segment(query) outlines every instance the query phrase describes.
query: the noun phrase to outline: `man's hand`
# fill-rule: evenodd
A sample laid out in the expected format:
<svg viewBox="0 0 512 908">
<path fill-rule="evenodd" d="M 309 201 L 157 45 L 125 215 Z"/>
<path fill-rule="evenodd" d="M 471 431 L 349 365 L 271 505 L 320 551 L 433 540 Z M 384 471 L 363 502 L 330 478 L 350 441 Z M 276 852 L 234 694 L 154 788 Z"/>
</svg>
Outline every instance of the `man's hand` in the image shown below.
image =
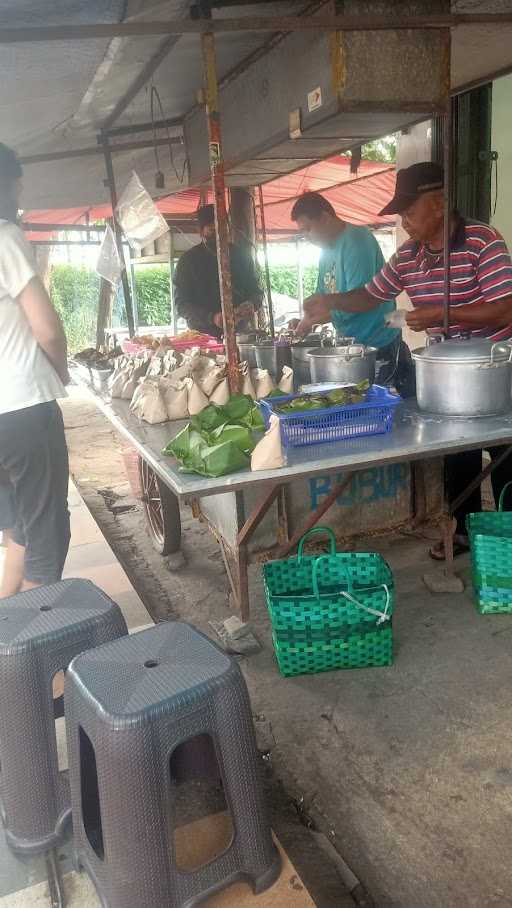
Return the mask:
<svg viewBox="0 0 512 908">
<path fill-rule="evenodd" d="M 406 323 L 411 330 L 420 332 L 432 328 L 441 326 L 443 322 L 443 305 L 433 304 L 431 305 L 421 305 L 406 314 Z"/>
<path fill-rule="evenodd" d="M 328 294 L 313 294 L 304 301 L 304 317 L 303 321 L 308 321 L 311 325 L 318 324 L 323 324 L 331 321 L 331 301 Z"/>
<path fill-rule="evenodd" d="M 223 317 L 222 312 L 219 312 L 214 315 L 212 320 L 215 326 L 220 329 L 223 329 Z"/>
</svg>

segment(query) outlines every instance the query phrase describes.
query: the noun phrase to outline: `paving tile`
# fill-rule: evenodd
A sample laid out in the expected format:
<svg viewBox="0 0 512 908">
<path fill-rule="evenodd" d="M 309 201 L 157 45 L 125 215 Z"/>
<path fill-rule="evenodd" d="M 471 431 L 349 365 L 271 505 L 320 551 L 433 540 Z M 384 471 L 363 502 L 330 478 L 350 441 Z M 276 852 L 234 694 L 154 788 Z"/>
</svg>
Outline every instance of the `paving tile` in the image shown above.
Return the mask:
<svg viewBox="0 0 512 908">
<path fill-rule="evenodd" d="M 80 545 L 102 542 L 106 544 L 101 531 L 88 510 L 84 507 L 79 507 L 71 512 L 71 538 L 70 549 Z"/>
<path fill-rule="evenodd" d="M 132 587 L 124 571 L 118 563 L 114 562 L 106 565 L 88 567 L 86 564 L 81 570 L 76 570 L 66 571 L 64 576 L 68 577 L 81 578 L 87 579 L 94 583 L 116 602 L 118 596 L 131 591 Z M 144 623 L 144 615 L 142 614 L 139 623 Z"/>
<path fill-rule="evenodd" d="M 118 593 L 115 600 L 121 609 L 129 630 L 134 630 L 144 624 L 151 622 L 150 616 L 136 592 L 132 589 L 125 592 Z"/>
<path fill-rule="evenodd" d="M 99 541 L 76 546 L 70 549 L 65 567 L 64 576 L 70 576 L 74 573 L 81 572 L 85 569 L 92 567 L 97 568 L 108 565 L 117 564 L 114 554 L 104 539 L 99 540 Z"/>
</svg>

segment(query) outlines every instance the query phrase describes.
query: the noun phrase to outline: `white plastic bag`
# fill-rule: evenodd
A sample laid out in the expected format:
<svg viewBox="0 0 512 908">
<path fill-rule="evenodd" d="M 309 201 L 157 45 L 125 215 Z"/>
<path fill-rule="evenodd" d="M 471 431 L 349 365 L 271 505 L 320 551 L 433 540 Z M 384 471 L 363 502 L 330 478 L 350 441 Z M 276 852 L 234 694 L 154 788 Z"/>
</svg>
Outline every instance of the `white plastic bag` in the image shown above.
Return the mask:
<svg viewBox="0 0 512 908">
<path fill-rule="evenodd" d="M 188 409 L 190 416 L 198 415 L 209 403 L 208 399 L 195 380 L 191 378 L 186 378 L 184 382 L 188 388 Z"/>
<path fill-rule="evenodd" d="M 160 378 L 159 385 L 163 396 L 169 420 L 184 419 L 189 415 L 188 406 L 188 388 L 184 380 L 176 380 L 172 377 Z"/>
<path fill-rule="evenodd" d="M 227 377 L 219 383 L 210 397 L 209 402 L 217 405 L 222 406 L 228 403 L 230 396 L 229 385 Z"/>
<path fill-rule="evenodd" d="M 284 394 L 293 394 L 293 370 L 290 366 L 283 366 L 281 378 L 279 382 L 278 387 Z"/>
<path fill-rule="evenodd" d="M 275 389 L 275 384 L 268 370 L 260 369 L 255 370 L 256 374 L 255 391 L 257 399 L 263 399 Z"/>
<path fill-rule="evenodd" d="M 269 428 L 263 437 L 257 444 L 252 453 L 251 458 L 251 471 L 278 469 L 285 465 L 285 460 L 282 449 L 279 420 L 275 414 L 271 414 Z"/>
<path fill-rule="evenodd" d="M 117 246 L 114 232 L 109 224 L 107 224 L 99 251 L 96 267 L 96 273 L 116 287 L 120 281 L 124 264 L 121 260 Z"/>
<path fill-rule="evenodd" d="M 141 182 L 136 172 L 134 170 L 130 179 L 119 200 L 115 215 L 130 245 L 138 254 L 146 246 L 168 231 L 168 225 L 156 206 L 150 195 Z"/>
</svg>

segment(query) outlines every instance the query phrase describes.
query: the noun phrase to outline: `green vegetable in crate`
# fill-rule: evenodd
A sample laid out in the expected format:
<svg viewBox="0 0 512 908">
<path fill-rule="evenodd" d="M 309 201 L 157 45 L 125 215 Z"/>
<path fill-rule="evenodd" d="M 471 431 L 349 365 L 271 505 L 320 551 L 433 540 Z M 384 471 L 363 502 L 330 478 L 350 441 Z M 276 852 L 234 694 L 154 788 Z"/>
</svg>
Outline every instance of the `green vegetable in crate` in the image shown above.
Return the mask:
<svg viewBox="0 0 512 908">
<path fill-rule="evenodd" d="M 280 413 L 295 413 L 304 412 L 326 408 L 328 404 L 325 398 L 314 396 L 303 396 L 290 401 L 288 403 L 276 406 L 276 411 Z"/>
<path fill-rule="evenodd" d="M 275 388 L 264 398 L 265 400 L 282 397 L 284 396 L 283 392 L 279 388 Z"/>
<path fill-rule="evenodd" d="M 360 403 L 364 401 L 370 386 L 367 379 L 355 385 L 342 388 L 333 389 L 326 394 L 328 405 L 334 405 L 336 406 Z"/>
</svg>

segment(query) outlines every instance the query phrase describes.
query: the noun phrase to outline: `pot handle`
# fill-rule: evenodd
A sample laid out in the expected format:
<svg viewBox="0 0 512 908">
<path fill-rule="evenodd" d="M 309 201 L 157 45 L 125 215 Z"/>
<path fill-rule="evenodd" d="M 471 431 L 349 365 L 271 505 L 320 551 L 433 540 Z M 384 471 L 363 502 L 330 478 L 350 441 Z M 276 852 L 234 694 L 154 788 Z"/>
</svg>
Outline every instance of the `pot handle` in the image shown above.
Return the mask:
<svg viewBox="0 0 512 908">
<path fill-rule="evenodd" d="M 512 342 L 504 341 L 493 343 L 491 350 L 491 364 L 495 363 L 494 362 L 494 351 L 497 350 L 502 352 L 508 350 L 509 352 L 508 362 L 512 362 Z"/>
</svg>

